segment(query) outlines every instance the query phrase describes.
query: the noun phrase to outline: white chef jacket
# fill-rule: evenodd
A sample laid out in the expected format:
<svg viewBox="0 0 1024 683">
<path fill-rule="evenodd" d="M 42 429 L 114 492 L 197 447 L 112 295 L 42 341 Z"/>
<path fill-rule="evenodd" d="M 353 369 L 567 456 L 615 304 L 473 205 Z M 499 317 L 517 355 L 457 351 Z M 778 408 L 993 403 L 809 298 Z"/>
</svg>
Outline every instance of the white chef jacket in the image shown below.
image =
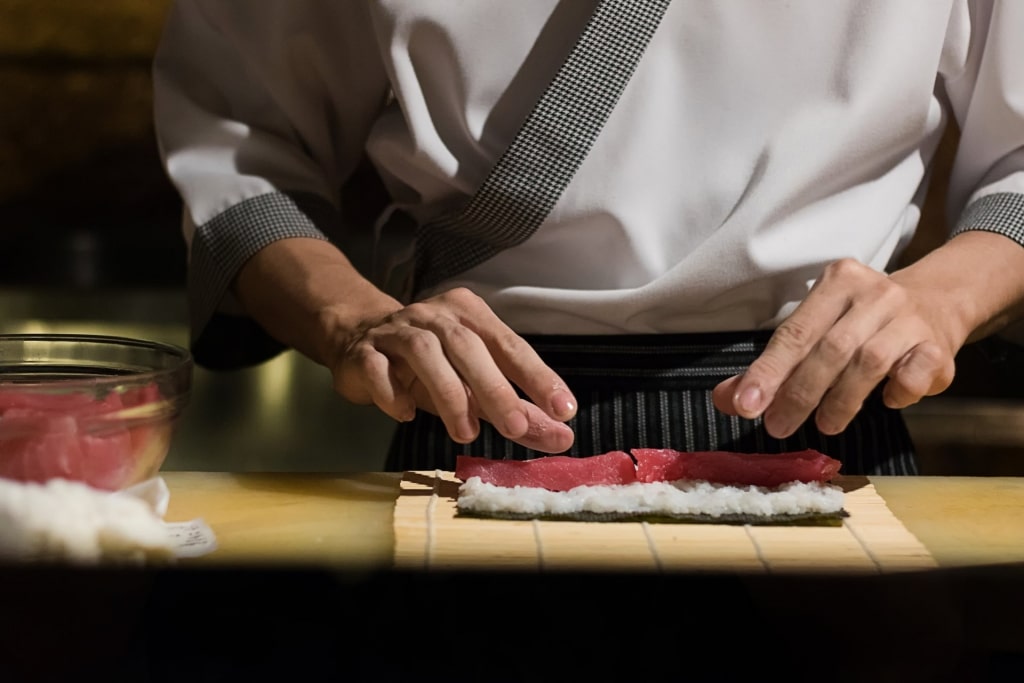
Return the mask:
<svg viewBox="0 0 1024 683">
<path fill-rule="evenodd" d="M 533 236 L 423 293 L 464 285 L 481 295 L 512 328 L 522 333 L 610 334 L 724 331 L 772 328 L 794 309 L 827 263 L 847 256 L 885 271 L 915 232 L 935 150 L 945 127 L 954 121 L 962 133 L 948 192 L 951 226 L 996 231 L 1024 244 L 1024 2 L 1011 0 L 674 0 L 600 135 L 556 205 Z M 467 202 L 516 133 L 576 39 L 595 4 L 592 0 L 376 0 L 350 3 L 320 0 L 178 0 L 172 8 L 154 63 L 156 131 L 167 172 L 184 199 L 184 235 L 190 245 L 189 290 L 194 340 L 223 314 L 237 314 L 227 290 L 246 258 L 276 239 L 303 234 L 343 243 L 387 237 L 388 219 L 398 209 L 423 223 Z M 365 155 L 379 174 L 391 198 L 374 225 L 343 224 L 342 190 Z"/>
</svg>

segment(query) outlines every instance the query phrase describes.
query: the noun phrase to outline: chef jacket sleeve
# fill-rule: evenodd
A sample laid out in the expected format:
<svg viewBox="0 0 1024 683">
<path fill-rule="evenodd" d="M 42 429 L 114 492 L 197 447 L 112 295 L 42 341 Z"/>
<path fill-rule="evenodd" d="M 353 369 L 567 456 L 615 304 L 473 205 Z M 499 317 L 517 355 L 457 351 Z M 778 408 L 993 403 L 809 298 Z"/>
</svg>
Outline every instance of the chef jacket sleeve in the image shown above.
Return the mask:
<svg viewBox="0 0 1024 683">
<path fill-rule="evenodd" d="M 155 129 L 165 170 L 183 199 L 183 230 L 189 253 L 187 288 L 193 354 L 198 364 L 216 368 L 241 367 L 268 359 L 284 348 L 242 312 L 229 287 L 248 258 L 274 241 L 294 236 L 339 241 L 345 230 L 339 207 L 340 190 L 359 167 L 369 130 L 387 95 L 387 80 L 376 51 L 364 3 L 325 3 L 314 0 L 279 0 L 258 3 L 203 0 L 178 0 L 170 9 L 153 64 Z"/>
<path fill-rule="evenodd" d="M 1024 39 L 1024 3 L 1017 0 L 978 0 L 970 4 L 970 14 L 952 25 L 950 30 L 970 31 L 969 49 L 964 68 L 946 83 L 946 90 L 961 130 L 959 147 L 951 176 L 948 196 L 954 235 L 969 230 L 983 230 L 1002 234 L 1024 246 Z"/>
</svg>

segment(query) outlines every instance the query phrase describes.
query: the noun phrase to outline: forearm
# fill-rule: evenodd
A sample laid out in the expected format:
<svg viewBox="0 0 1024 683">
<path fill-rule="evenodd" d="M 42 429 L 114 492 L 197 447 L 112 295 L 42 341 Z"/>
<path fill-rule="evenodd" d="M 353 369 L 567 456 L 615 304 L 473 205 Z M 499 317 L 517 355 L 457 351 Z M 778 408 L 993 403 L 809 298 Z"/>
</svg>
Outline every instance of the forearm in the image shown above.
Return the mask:
<svg viewBox="0 0 1024 683">
<path fill-rule="evenodd" d="M 400 303 L 377 288 L 362 276 L 343 253 L 329 242 L 310 238 L 290 238 L 274 241 L 251 257 L 240 270 L 233 286 L 234 294 L 249 315 L 277 340 L 296 349 L 316 362 L 327 365 L 337 350 L 337 346 L 368 321 L 377 320 L 402 308 Z"/>
<path fill-rule="evenodd" d="M 970 230 L 959 234 L 915 263 L 892 274 L 892 279 L 900 284 L 931 294 L 936 306 L 941 306 L 939 313 L 944 319 L 950 347 L 954 349 L 994 333 L 1024 315 L 1024 247 L 1003 235 L 981 230 Z"/>
</svg>

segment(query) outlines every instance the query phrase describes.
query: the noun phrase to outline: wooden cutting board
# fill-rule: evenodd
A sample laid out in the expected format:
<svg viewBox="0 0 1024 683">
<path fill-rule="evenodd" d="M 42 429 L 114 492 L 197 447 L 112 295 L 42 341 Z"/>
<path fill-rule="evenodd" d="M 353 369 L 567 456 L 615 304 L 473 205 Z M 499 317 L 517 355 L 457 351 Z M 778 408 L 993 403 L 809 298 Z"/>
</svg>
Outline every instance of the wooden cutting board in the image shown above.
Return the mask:
<svg viewBox="0 0 1024 683">
<path fill-rule="evenodd" d="M 650 524 L 645 522 L 589 523 L 562 521 L 513 521 L 481 519 L 455 516 L 459 482 L 452 472 L 405 472 L 394 510 L 395 566 L 400 568 L 445 569 L 665 571 L 729 571 L 767 573 L 804 572 L 886 573 L 937 568 L 937 563 L 922 543 L 892 513 L 866 477 L 844 477 L 836 481 L 846 491 L 844 506 L 849 515 L 839 527 L 803 527 L 702 524 Z"/>
</svg>

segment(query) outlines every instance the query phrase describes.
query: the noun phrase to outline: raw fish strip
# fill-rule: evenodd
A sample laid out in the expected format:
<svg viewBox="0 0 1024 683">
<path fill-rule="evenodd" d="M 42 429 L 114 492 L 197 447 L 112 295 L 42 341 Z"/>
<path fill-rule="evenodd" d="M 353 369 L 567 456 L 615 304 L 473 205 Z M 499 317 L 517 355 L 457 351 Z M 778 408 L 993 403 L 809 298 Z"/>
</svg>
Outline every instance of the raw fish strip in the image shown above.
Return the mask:
<svg viewBox="0 0 1024 683">
<path fill-rule="evenodd" d="M 143 469 L 152 467 L 150 453 L 165 453 L 166 445 L 159 442 L 168 435 L 169 426 L 155 423 L 152 418 L 135 416 L 129 419 L 123 411 L 145 405 L 157 406 L 161 398 L 159 387 L 152 383 L 120 392 L 112 391 L 100 398 L 84 393 L 50 394 L 13 386 L 0 388 L 0 478 L 42 483 L 54 478 L 72 479 L 99 489 L 114 490 L 121 488 Z"/>
<path fill-rule="evenodd" d="M 634 449 L 630 451 L 637 461 L 637 479 L 642 482 L 674 481 L 679 480 L 701 480 L 737 486 L 758 486 L 772 488 L 788 482 L 827 482 L 837 475 L 842 463 L 813 449 L 777 454 L 752 454 L 721 451 L 695 452 L 683 452 L 670 449 Z"/>
<path fill-rule="evenodd" d="M 565 491 L 578 486 L 591 485 L 629 484 L 636 481 L 636 468 L 630 455 L 623 451 L 611 451 L 604 454 L 578 458 L 567 456 L 546 456 L 527 461 L 495 460 L 483 457 L 461 455 L 457 457 L 455 475 L 464 482 L 475 475 L 483 481 L 497 486 L 510 488 L 516 486 L 542 488 L 551 491 Z"/>
</svg>

